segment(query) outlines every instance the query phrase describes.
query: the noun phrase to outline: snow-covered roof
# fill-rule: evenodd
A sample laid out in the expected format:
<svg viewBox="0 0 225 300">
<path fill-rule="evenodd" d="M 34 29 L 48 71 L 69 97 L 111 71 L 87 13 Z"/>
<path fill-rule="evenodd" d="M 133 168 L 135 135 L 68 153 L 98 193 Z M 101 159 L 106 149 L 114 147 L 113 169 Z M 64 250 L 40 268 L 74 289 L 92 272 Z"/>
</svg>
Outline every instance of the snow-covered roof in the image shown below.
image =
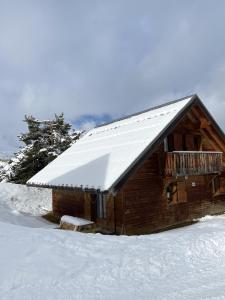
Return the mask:
<svg viewBox="0 0 225 300">
<path fill-rule="evenodd" d="M 156 141 L 164 131 L 191 102 L 194 96 L 190 96 L 177 101 L 170 102 L 166 104 L 128 117 L 108 124 L 97 127 L 89 131 L 68 149 L 28 181 L 28 184 L 52 186 L 66 186 L 99 189 L 103 191 L 109 190 L 127 171 L 132 164 L 141 156 L 144 151 Z"/>
</svg>

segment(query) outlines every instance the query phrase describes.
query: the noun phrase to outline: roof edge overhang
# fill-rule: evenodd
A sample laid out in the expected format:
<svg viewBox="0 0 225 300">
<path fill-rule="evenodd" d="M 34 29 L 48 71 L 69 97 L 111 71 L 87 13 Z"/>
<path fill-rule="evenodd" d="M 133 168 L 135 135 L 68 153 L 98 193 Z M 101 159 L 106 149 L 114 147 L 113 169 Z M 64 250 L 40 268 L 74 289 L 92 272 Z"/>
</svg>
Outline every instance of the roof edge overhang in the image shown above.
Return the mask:
<svg viewBox="0 0 225 300">
<path fill-rule="evenodd" d="M 26 185 L 30 187 L 45 188 L 47 188 L 57 190 L 57 189 L 64 190 L 73 191 L 82 192 L 97 193 L 101 192 L 102 193 L 109 192 L 107 191 L 101 191 L 100 189 L 90 188 L 86 186 L 80 186 L 62 185 L 55 185 L 39 183 L 28 183 L 27 181 Z"/>
<path fill-rule="evenodd" d="M 191 99 L 180 111 L 171 121 L 158 135 L 144 150 L 133 162 L 125 171 L 112 185 L 109 189 L 109 193 L 110 192 L 115 195 L 120 190 L 123 185 L 132 174 L 138 169 L 142 162 L 146 160 L 157 148 L 163 141 L 165 137 L 173 131 L 173 130 L 186 114 L 189 109 L 194 105 L 198 104 L 202 109 L 206 115 L 210 120 L 220 135 L 225 141 L 225 134 L 214 119 L 200 99 L 197 94 L 194 94 L 189 96 Z M 171 104 L 189 98 L 187 97 L 181 99 L 170 102 L 166 104 Z"/>
</svg>

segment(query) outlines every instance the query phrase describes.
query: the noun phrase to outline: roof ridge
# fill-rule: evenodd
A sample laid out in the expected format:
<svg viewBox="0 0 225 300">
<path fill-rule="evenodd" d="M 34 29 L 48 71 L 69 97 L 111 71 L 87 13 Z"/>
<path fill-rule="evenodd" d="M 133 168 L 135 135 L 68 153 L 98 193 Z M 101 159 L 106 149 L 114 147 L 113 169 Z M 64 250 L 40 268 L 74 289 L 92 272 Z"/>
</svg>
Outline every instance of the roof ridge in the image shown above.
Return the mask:
<svg viewBox="0 0 225 300">
<path fill-rule="evenodd" d="M 192 98 L 198 95 L 196 94 L 192 94 L 178 99 L 168 101 L 159 105 L 151 107 L 142 111 L 137 112 L 123 117 L 118 118 L 109 122 L 104 123 L 94 127 L 93 129 L 102 127 L 116 122 L 130 118 L 144 113 L 149 111 L 157 109 L 168 105 L 176 103 L 180 101 L 182 101 L 189 98 Z"/>
</svg>

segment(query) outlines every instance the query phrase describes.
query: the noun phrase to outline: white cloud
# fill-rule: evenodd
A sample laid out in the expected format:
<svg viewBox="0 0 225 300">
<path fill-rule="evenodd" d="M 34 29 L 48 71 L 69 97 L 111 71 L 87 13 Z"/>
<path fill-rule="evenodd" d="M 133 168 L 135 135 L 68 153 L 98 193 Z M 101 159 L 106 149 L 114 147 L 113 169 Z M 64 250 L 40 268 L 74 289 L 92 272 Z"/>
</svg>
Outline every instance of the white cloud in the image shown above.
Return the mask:
<svg viewBox="0 0 225 300">
<path fill-rule="evenodd" d="M 1 148 L 10 149 L 16 145 L 16 135 L 25 127 L 21 121 L 25 114 L 32 114 L 39 118 L 50 118 L 56 113 L 64 112 L 67 119 L 73 120 L 84 114 L 100 115 L 106 113 L 116 117 L 149 107 L 167 100 L 197 92 L 224 129 L 225 123 L 222 111 L 225 107 L 225 90 L 223 80 L 225 71 L 225 42 L 223 38 L 225 22 L 223 14 L 225 7 L 224 1 L 215 2 L 202 0 L 194 1 L 141 1 L 136 0 L 112 1 L 64 1 L 0 0 L 0 97 L 1 113 L 0 124 Z"/>
</svg>

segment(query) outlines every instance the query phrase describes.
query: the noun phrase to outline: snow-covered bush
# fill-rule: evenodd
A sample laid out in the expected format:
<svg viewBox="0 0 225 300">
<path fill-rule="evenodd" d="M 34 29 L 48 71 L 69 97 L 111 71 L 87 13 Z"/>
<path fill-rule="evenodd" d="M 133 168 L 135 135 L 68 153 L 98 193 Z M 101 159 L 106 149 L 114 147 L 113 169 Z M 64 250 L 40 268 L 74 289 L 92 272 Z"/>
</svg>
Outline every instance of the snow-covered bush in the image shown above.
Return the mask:
<svg viewBox="0 0 225 300">
<path fill-rule="evenodd" d="M 32 116 L 25 116 L 25 121 L 28 127 L 28 132 L 20 135 L 19 140 L 25 144 L 15 155 L 0 171 L 0 181 L 7 181 L 24 184 L 30 178 L 43 168 L 65 150 L 80 137 L 80 133 L 71 129 L 71 125 L 65 122 L 63 114 L 55 115 L 54 120 L 48 120 L 40 121 Z"/>
</svg>

